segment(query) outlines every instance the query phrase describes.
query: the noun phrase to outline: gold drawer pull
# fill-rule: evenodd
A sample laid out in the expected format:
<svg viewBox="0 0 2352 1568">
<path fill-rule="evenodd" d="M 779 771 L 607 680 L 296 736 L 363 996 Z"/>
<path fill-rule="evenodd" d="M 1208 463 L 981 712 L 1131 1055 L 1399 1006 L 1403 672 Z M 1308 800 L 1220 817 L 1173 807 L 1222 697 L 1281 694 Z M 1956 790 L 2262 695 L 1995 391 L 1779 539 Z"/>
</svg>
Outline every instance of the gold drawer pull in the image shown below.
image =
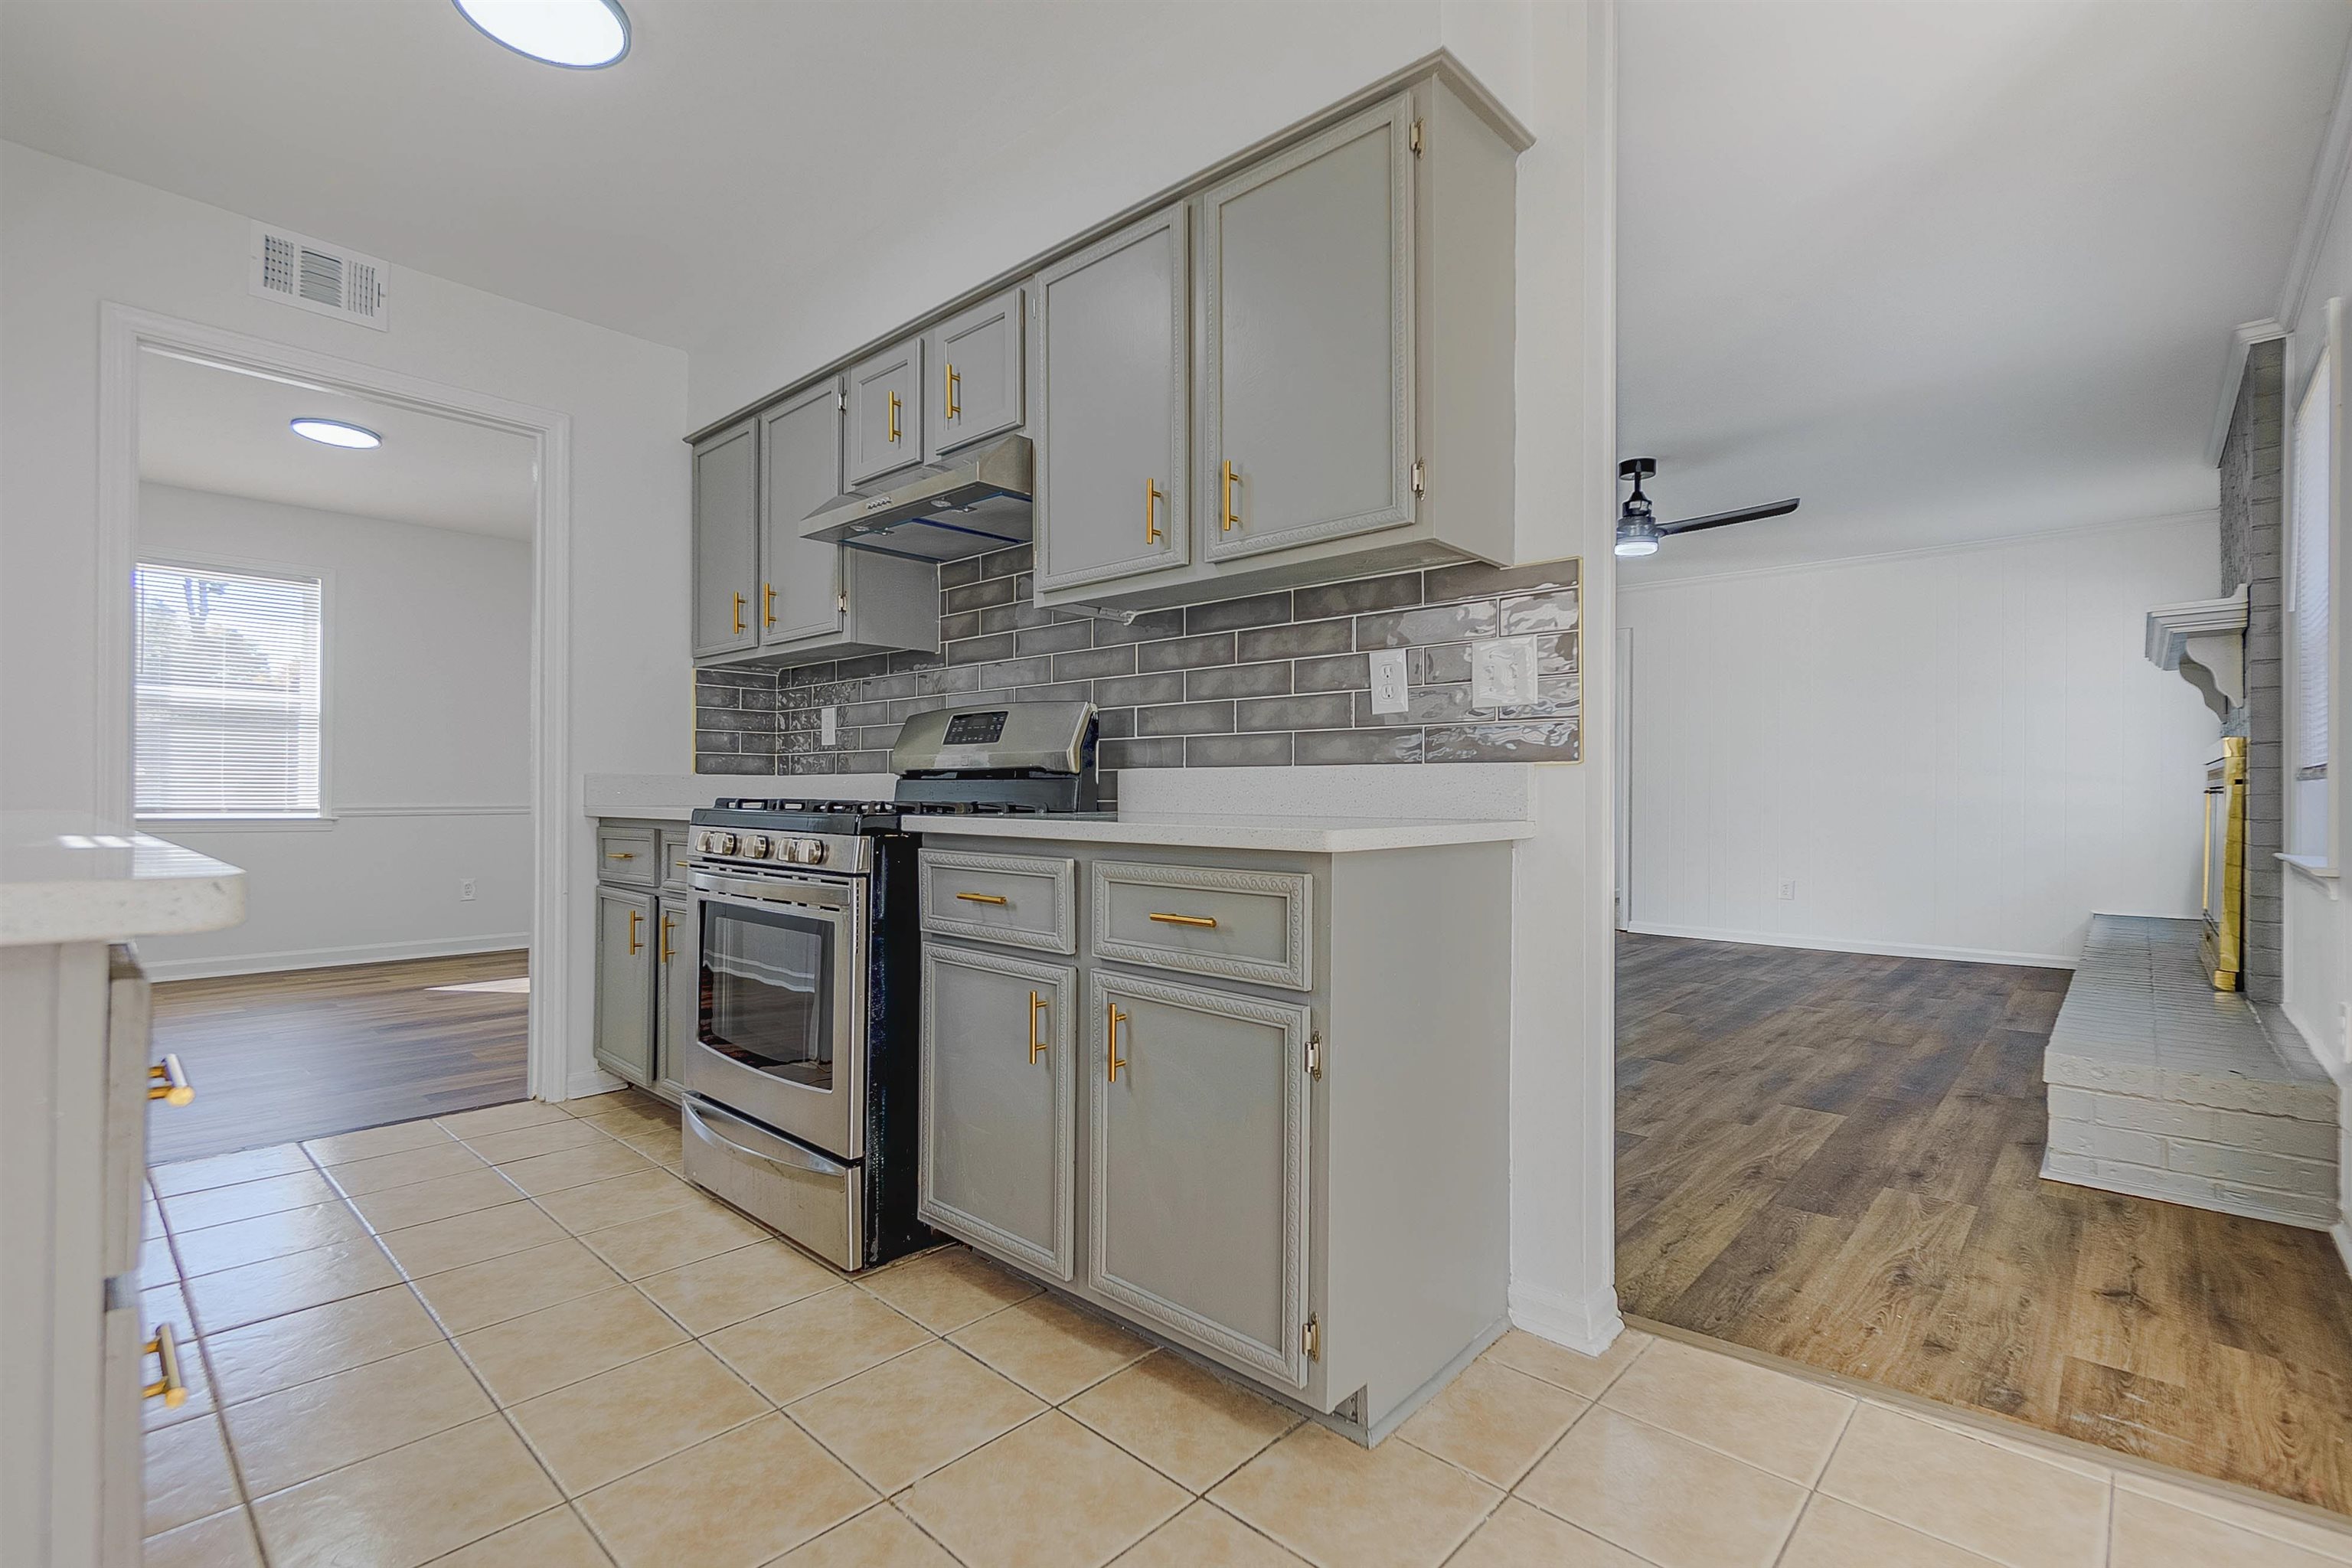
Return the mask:
<svg viewBox="0 0 2352 1568">
<path fill-rule="evenodd" d="M 642 917 L 639 910 L 630 910 L 626 911 L 628 920 L 627 955 L 634 956 L 641 951 L 643 945 L 638 935 L 638 929 Z"/>
<path fill-rule="evenodd" d="M 957 900 L 989 905 L 1001 906 L 1008 906 L 1008 900 L 1005 896 L 969 892 L 958 892 L 955 896 Z"/>
<path fill-rule="evenodd" d="M 146 1342 L 144 1352 L 158 1357 L 161 1374 L 160 1381 L 143 1385 L 141 1395 L 146 1399 L 162 1397 L 167 1408 L 176 1409 L 185 1403 L 188 1392 L 182 1376 L 176 1346 L 171 1324 L 158 1324 L 154 1337 Z"/>
<path fill-rule="evenodd" d="M 743 621 L 743 610 L 746 603 L 745 596 L 739 592 L 732 595 L 733 607 L 732 615 L 733 622 L 732 631 L 739 636 L 746 630 Z"/>
<path fill-rule="evenodd" d="M 627 860 L 635 858 L 635 852 L 620 851 L 616 852 L 606 852 L 605 858 L 609 859 L 621 860 Z"/>
<path fill-rule="evenodd" d="M 1233 505 L 1233 494 L 1234 488 L 1244 482 L 1231 460 L 1225 460 L 1223 466 L 1223 491 L 1221 531 L 1229 531 L 1241 521 Z"/>
<path fill-rule="evenodd" d="M 676 923 L 675 915 L 664 913 L 660 924 L 659 962 L 666 965 L 675 958 L 675 950 L 670 941 Z"/>
<path fill-rule="evenodd" d="M 194 1089 L 177 1054 L 167 1053 L 162 1064 L 150 1066 L 151 1085 L 146 1095 L 152 1100 L 160 1100 L 175 1107 L 186 1106 L 194 1100 Z"/>
<path fill-rule="evenodd" d="M 961 419 L 961 410 L 959 396 L 961 376 L 950 362 L 945 368 L 945 417 L 950 420 Z"/>
<path fill-rule="evenodd" d="M 776 591 L 772 584 L 767 584 L 763 585 L 764 602 L 764 624 L 767 628 L 772 629 L 776 624 L 774 606 Z"/>
<path fill-rule="evenodd" d="M 1037 1026 L 1039 1014 L 1049 1005 L 1037 991 L 1029 992 L 1028 1060 L 1032 1064 L 1049 1047 L 1039 1037 Z"/>
<path fill-rule="evenodd" d="M 1121 1023 L 1130 1021 L 1129 1016 L 1122 1013 L 1114 1002 L 1107 1004 L 1107 1080 L 1115 1083 L 1121 1068 L 1129 1065 L 1126 1059 L 1119 1056 L 1118 1047 L 1118 1031 Z"/>
<path fill-rule="evenodd" d="M 1163 536 L 1156 522 L 1155 504 L 1165 498 L 1165 494 L 1157 487 L 1155 479 L 1148 477 L 1145 513 L 1147 544 L 1160 542 Z"/>
<path fill-rule="evenodd" d="M 1213 929 L 1216 927 L 1218 922 L 1213 917 L 1202 917 L 1164 912 L 1155 912 L 1148 915 L 1151 921 L 1182 926 Z"/>
<path fill-rule="evenodd" d="M 894 445 L 900 440 L 899 415 L 900 409 L 900 399 L 895 392 L 887 394 L 887 442 Z"/>
</svg>

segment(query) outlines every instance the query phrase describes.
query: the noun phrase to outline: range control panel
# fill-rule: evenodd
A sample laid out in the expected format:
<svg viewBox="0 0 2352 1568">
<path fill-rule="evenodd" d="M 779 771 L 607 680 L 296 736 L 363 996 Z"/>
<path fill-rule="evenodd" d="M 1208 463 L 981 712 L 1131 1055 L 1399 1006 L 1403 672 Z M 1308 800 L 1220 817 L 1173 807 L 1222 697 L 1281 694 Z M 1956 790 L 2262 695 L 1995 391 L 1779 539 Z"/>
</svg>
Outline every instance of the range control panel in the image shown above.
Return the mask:
<svg viewBox="0 0 2352 1568">
<path fill-rule="evenodd" d="M 693 846 L 699 854 L 813 866 L 825 865 L 832 847 L 821 837 L 705 828 L 697 830 Z"/>
</svg>

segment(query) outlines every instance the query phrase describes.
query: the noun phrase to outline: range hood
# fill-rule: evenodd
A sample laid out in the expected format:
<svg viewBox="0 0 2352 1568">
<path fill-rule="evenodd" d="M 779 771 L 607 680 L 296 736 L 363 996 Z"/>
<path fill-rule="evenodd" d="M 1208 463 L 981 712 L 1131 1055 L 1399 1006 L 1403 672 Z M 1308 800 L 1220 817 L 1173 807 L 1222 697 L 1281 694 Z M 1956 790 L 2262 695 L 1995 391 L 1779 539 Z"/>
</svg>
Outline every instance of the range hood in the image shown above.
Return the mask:
<svg viewBox="0 0 2352 1568">
<path fill-rule="evenodd" d="M 1030 542 L 1033 528 L 1034 447 L 1027 437 L 1012 434 L 955 456 L 953 461 L 912 469 L 884 489 L 845 492 L 811 512 L 800 524 L 803 538 L 930 561 L 956 560 Z"/>
<path fill-rule="evenodd" d="M 2232 708 L 2244 703 L 2243 646 L 2249 617 L 2248 586 L 2242 584 L 2231 596 L 2155 607 L 2147 616 L 2147 657 L 2162 670 L 2176 670 L 2196 689 L 2210 710 L 2225 721 Z"/>
</svg>

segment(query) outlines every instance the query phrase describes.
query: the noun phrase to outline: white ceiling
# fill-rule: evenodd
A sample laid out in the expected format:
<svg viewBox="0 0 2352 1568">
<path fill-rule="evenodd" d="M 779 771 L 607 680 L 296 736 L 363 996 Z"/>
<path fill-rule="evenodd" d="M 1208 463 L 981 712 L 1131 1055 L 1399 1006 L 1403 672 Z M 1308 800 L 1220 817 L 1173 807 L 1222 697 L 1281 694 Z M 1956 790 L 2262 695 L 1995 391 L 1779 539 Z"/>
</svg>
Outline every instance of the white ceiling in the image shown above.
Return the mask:
<svg viewBox="0 0 2352 1568">
<path fill-rule="evenodd" d="M 534 453 L 526 437 L 150 352 L 142 355 L 140 416 L 141 477 L 153 482 L 324 510 L 528 540 L 532 536 L 536 499 Z M 302 416 L 323 416 L 362 425 L 383 437 L 383 446 L 363 451 L 331 447 L 295 436 L 288 422 Z"/>
<path fill-rule="evenodd" d="M 2273 311 L 2352 26 L 2344 4 L 1632 4 L 1621 34 L 1620 452 L 1661 459 L 1650 492 L 1664 521 L 1801 495 L 1799 513 L 1676 540 L 1624 571 L 1625 583 L 2200 510 L 2216 504 L 2215 473 L 2202 459 L 2231 327 Z"/>
</svg>

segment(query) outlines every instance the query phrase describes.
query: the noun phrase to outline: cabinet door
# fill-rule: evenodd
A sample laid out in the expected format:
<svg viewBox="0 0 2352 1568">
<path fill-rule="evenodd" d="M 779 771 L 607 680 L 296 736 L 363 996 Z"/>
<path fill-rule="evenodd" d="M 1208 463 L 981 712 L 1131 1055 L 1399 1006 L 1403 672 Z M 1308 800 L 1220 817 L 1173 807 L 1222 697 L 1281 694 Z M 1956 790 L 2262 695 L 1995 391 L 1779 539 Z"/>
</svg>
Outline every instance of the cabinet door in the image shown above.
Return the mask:
<svg viewBox="0 0 2352 1568">
<path fill-rule="evenodd" d="M 923 460 L 922 342 L 911 340 L 853 366 L 848 377 L 848 484 L 855 486 Z"/>
<path fill-rule="evenodd" d="M 657 899 L 656 932 L 656 1046 L 652 1076 L 656 1084 L 674 1094 L 682 1095 L 681 1071 L 687 1045 L 694 1038 L 698 1024 L 699 995 L 698 928 L 692 897 L 664 894 Z"/>
<path fill-rule="evenodd" d="M 1040 295 L 1034 367 L 1038 399 L 1031 431 L 1036 446 L 1035 528 L 1038 584 L 1045 589 L 1076 586 L 1183 563 L 1190 560 L 1190 379 L 1188 206 L 1179 203 L 1044 271 L 1034 285 Z"/>
<path fill-rule="evenodd" d="M 801 520 L 842 491 L 843 393 L 835 378 L 759 416 L 761 490 L 760 640 L 769 647 L 836 636 L 844 620 L 841 544 L 804 540 L 800 531 Z"/>
<path fill-rule="evenodd" d="M 595 1058 L 606 1069 L 641 1086 L 653 1082 L 655 948 L 656 938 L 654 896 L 600 886 L 597 889 L 596 1005 L 593 1038 Z"/>
<path fill-rule="evenodd" d="M 926 943 L 923 964 L 919 1215 L 926 1222 L 1068 1280 L 1074 1273 L 1074 1118 L 1071 1004 L 1076 995 L 1075 971 L 987 952 Z"/>
<path fill-rule="evenodd" d="M 1403 94 L 1234 177 L 1202 196 L 1204 333 L 1202 473 L 1207 555 L 1217 560 L 1394 526 L 1412 521 L 1412 164 L 1410 100 Z"/>
<path fill-rule="evenodd" d="M 755 647 L 759 637 L 753 596 L 757 590 L 758 438 L 753 422 L 748 420 L 708 439 L 695 448 L 693 487 L 694 653 L 698 658 Z"/>
<path fill-rule="evenodd" d="M 1185 1335 L 1236 1365 L 1304 1385 L 1307 1230 L 1307 1009 L 1097 970 L 1090 974 L 1090 1284 L 1147 1321 Z"/>
<path fill-rule="evenodd" d="M 1024 290 L 1017 286 L 941 323 L 925 335 L 923 363 L 929 367 L 926 385 L 926 461 L 932 461 L 960 447 L 1020 426 L 1024 416 Z"/>
</svg>

